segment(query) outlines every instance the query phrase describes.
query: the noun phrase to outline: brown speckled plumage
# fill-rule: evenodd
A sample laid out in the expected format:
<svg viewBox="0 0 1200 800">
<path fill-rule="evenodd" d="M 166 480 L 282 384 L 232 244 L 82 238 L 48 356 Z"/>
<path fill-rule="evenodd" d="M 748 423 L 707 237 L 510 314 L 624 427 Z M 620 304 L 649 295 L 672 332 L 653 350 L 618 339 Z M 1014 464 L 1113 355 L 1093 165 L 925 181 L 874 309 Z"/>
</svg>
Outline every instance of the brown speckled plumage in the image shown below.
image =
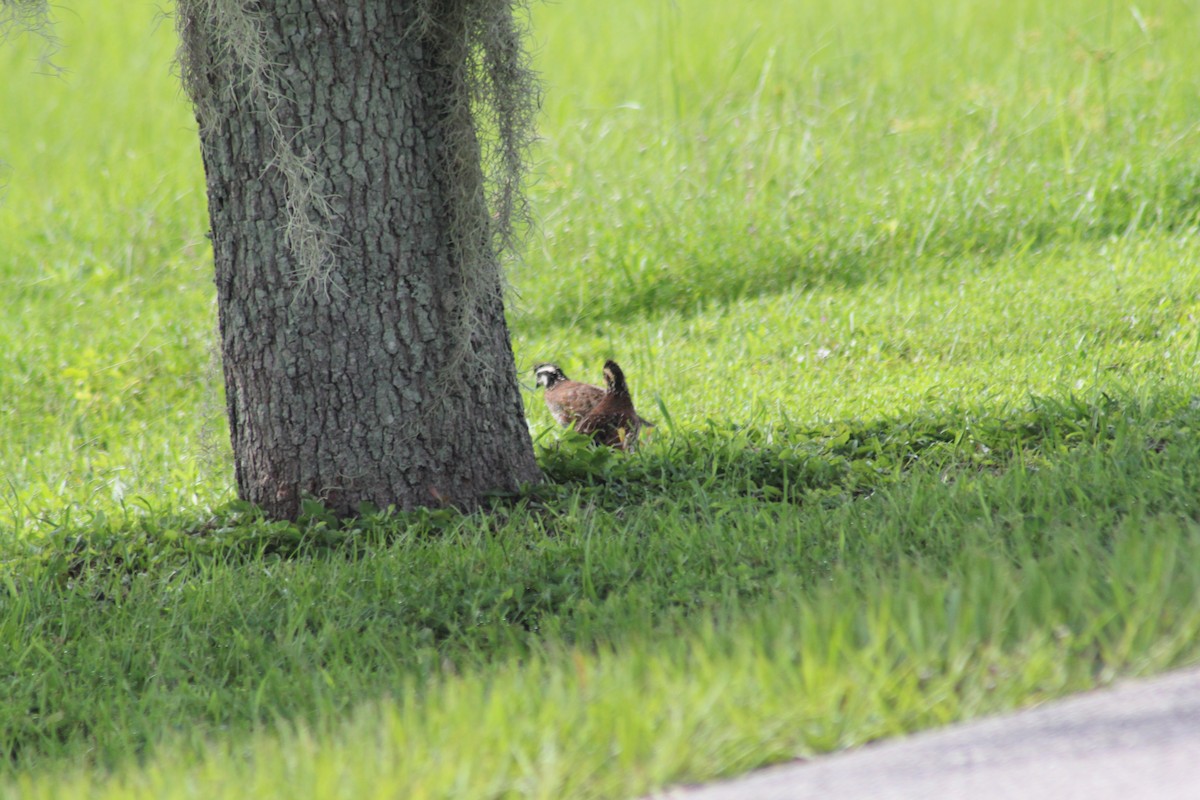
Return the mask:
<svg viewBox="0 0 1200 800">
<path fill-rule="evenodd" d="M 605 390 L 599 387 L 575 381 L 569 380 L 558 366 L 552 363 L 542 363 L 534 367 L 537 385 L 545 387 L 544 400 L 553 417 L 560 425 L 567 426 L 577 422 L 589 413 L 605 397 Z"/>
<path fill-rule="evenodd" d="M 591 434 L 597 443 L 629 451 L 635 448 L 641 427 L 649 424 L 636 413 L 623 371 L 617 363 L 611 359 L 605 362 L 604 373 L 606 388 L 603 397 L 595 407 L 577 423 L 576 430 L 582 433 Z"/>
</svg>

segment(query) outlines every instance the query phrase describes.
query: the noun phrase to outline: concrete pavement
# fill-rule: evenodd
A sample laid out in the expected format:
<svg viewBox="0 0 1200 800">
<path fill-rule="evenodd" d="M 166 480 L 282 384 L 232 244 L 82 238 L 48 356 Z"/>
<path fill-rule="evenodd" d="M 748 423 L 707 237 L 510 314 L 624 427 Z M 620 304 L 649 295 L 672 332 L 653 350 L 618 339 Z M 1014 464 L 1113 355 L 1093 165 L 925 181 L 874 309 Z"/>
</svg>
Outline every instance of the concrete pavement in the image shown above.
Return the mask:
<svg viewBox="0 0 1200 800">
<path fill-rule="evenodd" d="M 847 800 L 923 800 L 960 797 L 969 800 L 1067 800 L 1074 797 L 1090 800 L 1200 800 L 1200 669 L 1189 669 L 1150 679 L 1124 682 L 1022 711 L 917 734 L 803 762 L 769 768 L 724 783 L 672 790 L 656 796 L 664 800 L 794 800 L 808 798 Z"/>
</svg>

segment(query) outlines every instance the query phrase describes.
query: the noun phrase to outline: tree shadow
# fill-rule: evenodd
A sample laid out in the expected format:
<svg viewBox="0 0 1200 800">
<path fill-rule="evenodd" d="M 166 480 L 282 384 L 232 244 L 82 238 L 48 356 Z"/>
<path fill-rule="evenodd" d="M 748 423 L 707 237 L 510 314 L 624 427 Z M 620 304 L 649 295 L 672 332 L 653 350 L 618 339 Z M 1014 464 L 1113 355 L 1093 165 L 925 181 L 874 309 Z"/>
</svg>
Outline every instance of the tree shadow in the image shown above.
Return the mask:
<svg viewBox="0 0 1200 800">
<path fill-rule="evenodd" d="M 1037 398 L 1002 413 L 983 408 L 925 409 L 906 416 L 815 426 L 710 424 L 704 429 L 660 436 L 632 457 L 569 440 L 544 446 L 540 458 L 549 480 L 472 515 L 444 509 L 406 513 L 374 511 L 344 522 L 313 508 L 299 523 L 274 523 L 239 504 L 212 514 L 138 518 L 55 534 L 25 554 L 0 593 L 10 621 L 21 614 L 26 646 L 0 656 L 9 701 L 0 713 L 0 742 L 10 770 L 41 770 L 82 757 L 107 768 L 148 754 L 186 730 L 185 745 L 215 736 L 238 739 L 266 725 L 336 716 L 397 689 L 541 652 L 549 646 L 584 648 L 618 646 L 630 637 L 669 636 L 698 615 L 764 600 L 783 583 L 815 587 L 839 569 L 887 570 L 904 551 L 931 562 L 953 557 L 954 547 L 938 549 L 913 528 L 888 541 L 839 542 L 837 513 L 883 493 L 904 492 L 915 474 L 927 490 L 983 476 L 1054 469 L 1074 452 L 1094 452 L 1149 482 L 1167 459 L 1176 468 L 1199 457 L 1190 433 L 1200 424 L 1200 412 L 1185 397 L 1115 398 L 1101 394 L 1091 398 Z M 1166 497 L 1130 496 L 1148 511 L 1180 511 L 1177 486 Z M 986 514 L 987 488 L 955 498 L 965 513 Z"/>
<path fill-rule="evenodd" d="M 921 220 L 906 220 L 910 235 L 894 235 L 884 230 L 844 229 L 831 223 L 807 237 L 730 231 L 727 238 L 711 237 L 697 242 L 672 240 L 667 234 L 639 231 L 639 245 L 595 254 L 588 265 L 529 276 L 539 287 L 535 303 L 519 296 L 515 305 L 518 318 L 532 326 L 609 322 L 622 323 L 669 314 L 692 315 L 708 307 L 721 307 L 798 288 L 842 287 L 855 288 L 883 279 L 890 265 L 900 265 L 911 274 L 940 269 L 948 262 L 970 258 L 984 269 L 1015 253 L 1029 253 L 1052 247 L 1104 242 L 1134 231 L 1141 213 L 1137 204 L 1115 202 L 1084 225 L 1055 215 L 1028 219 L 977 219 L 970 216 L 946 221 L 928 236 L 917 237 Z M 1200 200 L 1194 185 L 1178 187 L 1179 197 L 1153 225 L 1164 233 L 1192 227 Z"/>
</svg>

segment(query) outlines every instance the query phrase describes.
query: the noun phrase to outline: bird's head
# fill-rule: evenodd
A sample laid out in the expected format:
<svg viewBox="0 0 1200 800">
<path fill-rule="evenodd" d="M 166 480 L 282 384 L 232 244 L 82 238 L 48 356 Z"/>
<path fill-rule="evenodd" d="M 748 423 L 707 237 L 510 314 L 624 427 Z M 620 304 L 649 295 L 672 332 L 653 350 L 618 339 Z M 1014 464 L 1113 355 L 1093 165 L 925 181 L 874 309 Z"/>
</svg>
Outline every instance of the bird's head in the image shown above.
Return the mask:
<svg viewBox="0 0 1200 800">
<path fill-rule="evenodd" d="M 556 364 L 550 363 L 542 363 L 535 366 L 534 370 L 535 374 L 535 380 L 537 385 L 544 388 L 550 388 L 560 381 L 568 380 L 564 373 Z"/>
</svg>

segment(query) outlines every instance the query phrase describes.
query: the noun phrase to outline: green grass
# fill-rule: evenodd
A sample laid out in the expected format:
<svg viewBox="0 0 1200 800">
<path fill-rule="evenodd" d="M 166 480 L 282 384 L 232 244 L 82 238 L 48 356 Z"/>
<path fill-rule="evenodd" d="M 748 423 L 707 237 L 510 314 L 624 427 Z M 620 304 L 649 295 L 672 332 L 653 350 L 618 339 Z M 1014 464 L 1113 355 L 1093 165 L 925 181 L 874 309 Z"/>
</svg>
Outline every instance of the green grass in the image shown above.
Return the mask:
<svg viewBox="0 0 1200 800">
<path fill-rule="evenodd" d="M 532 201 L 541 225 L 511 273 L 510 319 L 523 378 L 537 361 L 557 359 L 572 376 L 596 381 L 605 356 L 622 361 L 643 414 L 660 423 L 645 449 L 629 459 L 561 440 L 536 394 L 525 400 L 549 482 L 484 514 L 380 514 L 341 528 L 315 508 L 302 526 L 267 523 L 235 503 L 213 345 L 215 316 L 202 175 L 192 117 L 169 70 L 174 34 L 155 6 L 132 3 L 57 10 L 64 77 L 37 75 L 40 42 L 23 40 L 0 48 L 1 253 L 0 512 L 0 795 L 121 797 L 255 796 L 624 797 L 1006 709 L 1200 659 L 1200 510 L 1196 234 L 1200 16 L 1183 4 L 1043 3 L 621 3 L 537 6 L 532 24 L 547 89 Z"/>
</svg>

